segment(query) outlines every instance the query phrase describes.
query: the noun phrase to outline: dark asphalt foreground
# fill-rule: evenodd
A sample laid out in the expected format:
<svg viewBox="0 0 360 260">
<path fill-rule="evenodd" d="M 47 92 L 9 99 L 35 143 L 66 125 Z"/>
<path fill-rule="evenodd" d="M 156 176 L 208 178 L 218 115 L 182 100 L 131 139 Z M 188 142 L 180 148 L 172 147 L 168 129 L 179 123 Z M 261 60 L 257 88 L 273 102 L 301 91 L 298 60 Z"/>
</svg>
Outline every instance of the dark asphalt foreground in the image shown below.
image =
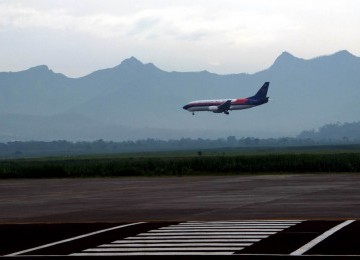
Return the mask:
<svg viewBox="0 0 360 260">
<path fill-rule="evenodd" d="M 292 174 L 287 175 L 228 176 L 208 177 L 172 177 L 126 178 L 77 179 L 32 179 L 0 180 L 0 223 L 68 223 L 111 222 L 167 221 L 212 220 L 269 219 L 358 219 L 360 215 L 360 174 Z"/>
<path fill-rule="evenodd" d="M 0 180 L 0 223 L 61 223 L 114 222 L 161 221 L 255 219 L 360 219 L 360 174 L 300 174 L 295 175 L 233 176 L 203 177 L 104 178 L 100 179 L 44 179 L 36 180 L 32 179 Z"/>
<path fill-rule="evenodd" d="M 76 256 L 91 258 L 97 254 L 102 256 L 122 258 L 126 257 L 131 259 L 146 258 L 140 255 L 126 255 L 128 251 L 138 252 L 157 253 L 148 248 L 157 248 L 160 252 L 170 247 L 172 251 L 178 251 L 179 255 L 170 257 L 173 259 L 198 259 L 200 256 L 189 256 L 181 255 L 181 248 L 193 252 L 204 250 L 208 252 L 218 252 L 231 250 L 229 257 L 244 259 L 263 259 L 266 255 L 266 259 L 278 259 L 303 257 L 308 259 L 316 258 L 355 259 L 360 257 L 360 248 L 358 244 L 360 233 L 360 221 L 351 221 L 348 225 L 329 236 L 319 241 L 299 255 L 290 256 L 309 242 L 315 240 L 321 235 L 342 224 L 345 221 L 333 220 L 328 221 L 312 220 L 297 221 L 269 236 L 249 244 L 242 249 L 236 250 L 227 249 L 227 247 L 236 247 L 233 241 L 228 242 L 228 246 L 223 245 L 222 249 L 214 249 L 211 245 L 201 244 L 201 250 L 195 241 L 190 246 L 182 247 L 180 241 L 174 240 L 173 236 L 180 237 L 176 230 L 185 225 L 195 225 L 188 222 L 127 223 L 121 223 L 52 224 L 8 224 L 0 225 L 0 254 L 9 257 L 33 257 L 42 258 L 46 256 L 54 256 L 58 258 L 69 256 Z M 153 234 L 165 228 L 172 229 L 172 236 L 164 234 L 160 238 L 146 242 L 138 242 L 132 243 L 133 247 L 123 247 L 124 243 L 134 242 L 134 239 L 145 239 L 144 234 Z M 188 235 L 197 236 L 204 242 L 221 237 L 225 229 L 217 234 L 210 234 L 203 239 L 191 231 L 187 231 Z M 213 226 L 215 222 L 199 222 L 203 225 Z M 219 256 L 206 255 L 206 259 L 218 259 Z M 268 221 L 254 221 L 264 226 Z M 164 258 L 169 256 L 156 254 L 156 258 Z M 160 246 L 164 238 L 169 244 Z M 227 223 L 234 228 L 239 224 Z M 226 235 L 235 234 L 230 229 Z M 286 221 L 276 220 L 286 225 Z M 83 235 L 96 231 L 89 236 Z M 111 245 L 111 250 L 106 251 L 110 247 L 106 245 Z M 122 250 L 125 255 L 119 255 Z M 100 229 L 105 232 L 97 233 Z M 106 250 L 101 252 L 93 251 L 98 250 Z M 138 243 L 143 243 L 144 248 Z"/>
<path fill-rule="evenodd" d="M 0 256 L 80 236 L 81 238 L 20 254 L 14 257 L 41 257 L 51 254 L 60 260 L 70 254 L 89 252 L 99 246 L 167 227 L 182 225 L 188 221 L 218 221 L 224 221 L 239 220 L 252 220 L 262 223 L 261 219 L 279 222 L 292 220 L 295 224 L 240 250 L 229 256 L 241 259 L 279 259 L 297 258 L 318 259 L 319 257 L 337 259 L 341 258 L 360 259 L 360 249 L 358 242 L 360 238 L 360 174 L 294 174 L 288 175 L 227 176 L 209 177 L 176 177 L 78 179 L 0 180 Z M 337 226 L 349 221 L 348 225 L 328 237 L 306 252 L 306 255 L 290 256 L 291 253 Z M 172 259 L 200 259 L 196 256 L 171 256 Z M 219 259 L 219 257 L 206 255 L 206 259 Z M 168 259 L 168 256 L 155 256 L 159 259 Z M 92 232 L 97 233 L 91 236 L 81 237 Z M 130 256 L 131 259 L 144 258 L 139 256 Z M 108 229 L 112 230 L 101 233 L 96 232 Z M 120 225 L 125 227 L 112 229 Z M 84 258 L 94 258 L 92 255 Z M 229 235 L 227 230 L 224 235 Z"/>
</svg>

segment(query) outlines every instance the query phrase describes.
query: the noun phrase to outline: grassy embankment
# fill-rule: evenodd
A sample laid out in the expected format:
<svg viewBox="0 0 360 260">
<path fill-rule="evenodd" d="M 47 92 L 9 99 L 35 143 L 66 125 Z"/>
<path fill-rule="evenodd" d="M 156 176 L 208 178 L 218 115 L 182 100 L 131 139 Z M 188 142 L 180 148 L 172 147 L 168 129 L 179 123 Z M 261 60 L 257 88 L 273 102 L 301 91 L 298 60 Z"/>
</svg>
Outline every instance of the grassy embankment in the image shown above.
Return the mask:
<svg viewBox="0 0 360 260">
<path fill-rule="evenodd" d="M 321 173 L 348 172 L 360 172 L 360 151 L 315 151 L 293 150 L 295 151 L 258 152 L 254 151 L 250 154 L 233 151 L 229 153 L 222 151 L 213 151 L 198 153 L 193 151 L 188 153 L 183 152 L 177 153 L 159 153 L 98 156 L 86 157 L 24 159 L 0 160 L 0 178 L 55 178 L 78 177 L 105 177 L 128 176 L 180 176 L 203 175 L 233 175 L 267 173 Z"/>
</svg>

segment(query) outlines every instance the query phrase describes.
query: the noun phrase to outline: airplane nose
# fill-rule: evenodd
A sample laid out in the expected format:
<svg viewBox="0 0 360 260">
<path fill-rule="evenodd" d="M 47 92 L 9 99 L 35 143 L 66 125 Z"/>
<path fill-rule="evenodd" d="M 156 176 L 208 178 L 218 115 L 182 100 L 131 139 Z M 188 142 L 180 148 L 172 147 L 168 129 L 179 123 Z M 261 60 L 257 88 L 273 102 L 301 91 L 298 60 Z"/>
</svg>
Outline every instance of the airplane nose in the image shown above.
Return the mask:
<svg viewBox="0 0 360 260">
<path fill-rule="evenodd" d="M 184 108 L 182 109 L 187 110 L 188 106 L 186 105 L 182 107 Z"/>
</svg>

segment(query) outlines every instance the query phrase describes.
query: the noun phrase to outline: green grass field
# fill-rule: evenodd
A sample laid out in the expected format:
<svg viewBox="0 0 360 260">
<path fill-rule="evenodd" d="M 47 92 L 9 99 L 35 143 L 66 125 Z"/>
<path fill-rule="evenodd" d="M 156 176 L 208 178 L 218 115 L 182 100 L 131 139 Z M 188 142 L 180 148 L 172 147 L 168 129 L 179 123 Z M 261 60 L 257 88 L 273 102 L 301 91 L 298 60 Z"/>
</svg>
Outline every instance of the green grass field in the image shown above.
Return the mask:
<svg viewBox="0 0 360 260">
<path fill-rule="evenodd" d="M 264 174 L 311 173 L 360 172 L 360 152 L 358 148 L 348 147 L 329 147 L 277 148 L 235 149 L 237 148 L 181 152 L 165 152 L 107 155 L 100 155 L 69 157 L 40 158 L 28 159 L 8 159 L 0 160 L 0 178 L 42 178 L 107 177 L 134 176 L 180 176 L 203 175 L 221 175 Z"/>
</svg>

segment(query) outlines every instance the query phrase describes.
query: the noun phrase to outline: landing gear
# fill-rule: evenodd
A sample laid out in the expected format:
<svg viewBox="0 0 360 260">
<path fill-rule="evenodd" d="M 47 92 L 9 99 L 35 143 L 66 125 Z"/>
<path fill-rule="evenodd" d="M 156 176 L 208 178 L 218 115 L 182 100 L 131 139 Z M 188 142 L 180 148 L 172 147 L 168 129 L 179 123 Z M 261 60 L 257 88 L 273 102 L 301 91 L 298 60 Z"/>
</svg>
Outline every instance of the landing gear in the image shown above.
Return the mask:
<svg viewBox="0 0 360 260">
<path fill-rule="evenodd" d="M 224 111 L 224 114 L 229 115 L 229 112 L 228 111 Z"/>
<path fill-rule="evenodd" d="M 192 115 L 195 115 L 194 111 L 193 113 L 192 111 Z"/>
</svg>

